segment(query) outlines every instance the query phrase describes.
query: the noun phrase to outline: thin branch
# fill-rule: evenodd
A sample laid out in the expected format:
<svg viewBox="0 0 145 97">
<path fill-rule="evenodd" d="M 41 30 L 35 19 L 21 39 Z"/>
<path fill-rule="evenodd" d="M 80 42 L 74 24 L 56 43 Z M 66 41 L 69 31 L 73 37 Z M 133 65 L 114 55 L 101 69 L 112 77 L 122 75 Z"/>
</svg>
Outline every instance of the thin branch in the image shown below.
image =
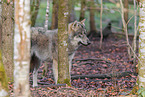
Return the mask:
<svg viewBox="0 0 145 97">
<path fill-rule="evenodd" d="M 103 38 L 102 27 L 102 20 L 103 8 L 103 0 L 101 0 L 101 5 L 100 18 L 100 32 L 101 36 L 100 41 L 100 50 L 102 47 L 102 42 Z"/>
<path fill-rule="evenodd" d="M 129 59 L 131 59 L 130 49 L 129 45 L 130 47 L 129 41 L 127 28 L 127 24 L 125 23 L 124 16 L 124 9 L 123 5 L 122 0 L 120 0 L 121 8 L 121 15 L 123 24 L 123 28 L 126 34 L 126 38 L 127 44 L 128 48 L 127 46 L 128 50 Z"/>
</svg>

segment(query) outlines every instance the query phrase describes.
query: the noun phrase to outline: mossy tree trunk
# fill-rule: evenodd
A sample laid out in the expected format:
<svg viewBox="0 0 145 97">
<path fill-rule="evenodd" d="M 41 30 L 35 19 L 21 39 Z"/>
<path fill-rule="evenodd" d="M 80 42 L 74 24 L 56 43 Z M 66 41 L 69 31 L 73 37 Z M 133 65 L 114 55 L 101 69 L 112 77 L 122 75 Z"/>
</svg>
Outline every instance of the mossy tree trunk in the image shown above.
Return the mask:
<svg viewBox="0 0 145 97">
<path fill-rule="evenodd" d="M 2 55 L 4 67 L 6 71 L 7 76 L 9 80 L 13 80 L 13 70 L 14 66 L 13 61 L 13 43 L 14 27 L 14 12 L 13 8 L 14 6 L 12 2 L 10 4 L 10 0 L 9 2 L 5 0 L 1 0 L 3 1 L 2 6 Z"/>
<path fill-rule="evenodd" d="M 1 26 L 2 22 L 1 15 L 0 17 L 0 97 L 9 97 L 8 94 L 8 83 L 6 74 L 3 63 L 2 56 L 2 51 L 1 53 L 2 49 L 1 46 L 2 48 L 2 27 L 1 29 L 2 24 Z M 2 13 L 1 7 L 2 9 L 1 3 L 0 6 L 0 15 Z"/>
<path fill-rule="evenodd" d="M 70 85 L 70 79 L 69 68 L 68 55 L 68 51 L 67 53 L 68 49 L 68 26 L 67 28 L 68 24 L 68 0 L 59 0 L 59 4 L 58 19 L 58 83 L 63 84 L 61 83 L 65 83 L 69 85 Z"/>
<path fill-rule="evenodd" d="M 29 82 L 29 75 L 30 57 L 30 35 L 31 37 L 30 30 L 30 22 L 31 24 L 30 15 L 30 1 L 28 0 L 15 0 L 15 26 L 14 43 L 14 89 L 15 97 L 30 97 Z"/>
<path fill-rule="evenodd" d="M 85 12 L 86 8 L 85 10 L 86 4 L 86 0 L 81 0 L 81 5 L 80 16 L 79 20 L 82 21 L 85 17 Z"/>
<path fill-rule="evenodd" d="M 143 87 L 144 89 L 145 87 L 145 21 L 144 23 L 145 19 L 145 0 L 140 0 L 140 5 L 139 3 L 140 7 L 140 12 L 139 27 L 139 57 L 140 59 L 138 68 L 139 70 L 138 74 L 139 73 L 138 79 L 140 80 L 138 80 L 139 84 L 139 88 Z"/>
<path fill-rule="evenodd" d="M 53 0 L 53 7 L 52 12 L 52 16 L 51 29 L 55 29 L 58 28 L 58 0 Z"/>
<path fill-rule="evenodd" d="M 39 10 L 40 2 L 42 0 L 30 0 L 31 2 L 31 23 L 32 21 L 31 26 L 34 27 L 35 25 L 35 24 L 37 16 Z"/>
</svg>

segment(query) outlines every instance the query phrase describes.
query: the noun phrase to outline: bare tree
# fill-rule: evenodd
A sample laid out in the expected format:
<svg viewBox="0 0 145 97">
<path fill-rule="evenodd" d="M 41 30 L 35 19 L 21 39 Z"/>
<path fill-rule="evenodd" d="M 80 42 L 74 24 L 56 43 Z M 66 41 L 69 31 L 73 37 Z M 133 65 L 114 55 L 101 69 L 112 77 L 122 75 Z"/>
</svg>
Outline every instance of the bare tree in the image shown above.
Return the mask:
<svg viewBox="0 0 145 97">
<path fill-rule="evenodd" d="M 14 43 L 14 89 L 15 97 L 21 96 L 25 97 L 29 97 L 30 96 L 29 83 L 29 75 L 30 57 L 30 36 L 31 38 L 30 29 L 30 16 L 30 1 L 28 0 L 15 0 L 15 26 Z"/>
<path fill-rule="evenodd" d="M 3 0 L 2 7 L 2 15 L 1 13 L 2 17 L 2 53 L 3 63 L 6 71 L 7 77 L 11 80 L 13 80 L 13 70 L 14 66 L 13 61 L 13 43 L 14 27 L 14 19 L 13 21 L 14 17 L 13 2 L 8 1 L 4 0 Z"/>
<path fill-rule="evenodd" d="M 127 23 L 125 22 L 124 15 L 124 9 L 123 5 L 122 0 L 120 0 L 121 8 L 121 15 L 123 26 L 123 31 L 125 32 L 127 44 L 127 47 L 129 59 L 131 59 L 130 48 L 129 40 L 128 36 Z"/>
<path fill-rule="evenodd" d="M 69 69 L 68 54 L 68 30 L 67 32 L 68 28 L 67 30 L 68 26 L 67 28 L 68 18 L 68 0 L 59 0 L 59 4 L 58 19 L 58 83 L 65 83 L 69 85 L 70 85 L 70 74 Z"/>
</svg>

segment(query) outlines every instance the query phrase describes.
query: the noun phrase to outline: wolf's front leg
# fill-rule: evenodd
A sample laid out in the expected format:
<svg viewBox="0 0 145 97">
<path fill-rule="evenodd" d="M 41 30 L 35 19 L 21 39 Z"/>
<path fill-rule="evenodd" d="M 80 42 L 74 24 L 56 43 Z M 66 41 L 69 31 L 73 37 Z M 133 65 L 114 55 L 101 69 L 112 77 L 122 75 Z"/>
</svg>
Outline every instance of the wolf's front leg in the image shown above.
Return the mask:
<svg viewBox="0 0 145 97">
<path fill-rule="evenodd" d="M 53 59 L 53 64 L 52 69 L 53 67 L 53 72 L 55 83 L 56 84 L 57 84 L 58 78 L 58 64 L 57 60 Z"/>
<path fill-rule="evenodd" d="M 33 87 L 34 87 L 38 86 L 37 81 L 38 69 L 34 68 L 33 75 Z"/>
</svg>

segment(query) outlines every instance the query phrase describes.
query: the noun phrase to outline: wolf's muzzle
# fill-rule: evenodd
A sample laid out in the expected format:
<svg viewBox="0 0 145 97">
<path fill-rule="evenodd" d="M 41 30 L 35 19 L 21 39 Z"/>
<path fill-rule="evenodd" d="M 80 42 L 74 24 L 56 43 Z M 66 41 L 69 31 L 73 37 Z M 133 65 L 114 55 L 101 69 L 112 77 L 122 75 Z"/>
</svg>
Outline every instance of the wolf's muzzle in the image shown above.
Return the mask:
<svg viewBox="0 0 145 97">
<path fill-rule="evenodd" d="M 90 45 L 91 43 L 91 41 L 87 41 L 87 45 Z"/>
<path fill-rule="evenodd" d="M 78 44 L 81 44 L 85 46 L 87 46 L 91 44 L 90 40 L 89 42 L 88 40 L 87 43 L 78 42 L 80 43 Z"/>
</svg>

